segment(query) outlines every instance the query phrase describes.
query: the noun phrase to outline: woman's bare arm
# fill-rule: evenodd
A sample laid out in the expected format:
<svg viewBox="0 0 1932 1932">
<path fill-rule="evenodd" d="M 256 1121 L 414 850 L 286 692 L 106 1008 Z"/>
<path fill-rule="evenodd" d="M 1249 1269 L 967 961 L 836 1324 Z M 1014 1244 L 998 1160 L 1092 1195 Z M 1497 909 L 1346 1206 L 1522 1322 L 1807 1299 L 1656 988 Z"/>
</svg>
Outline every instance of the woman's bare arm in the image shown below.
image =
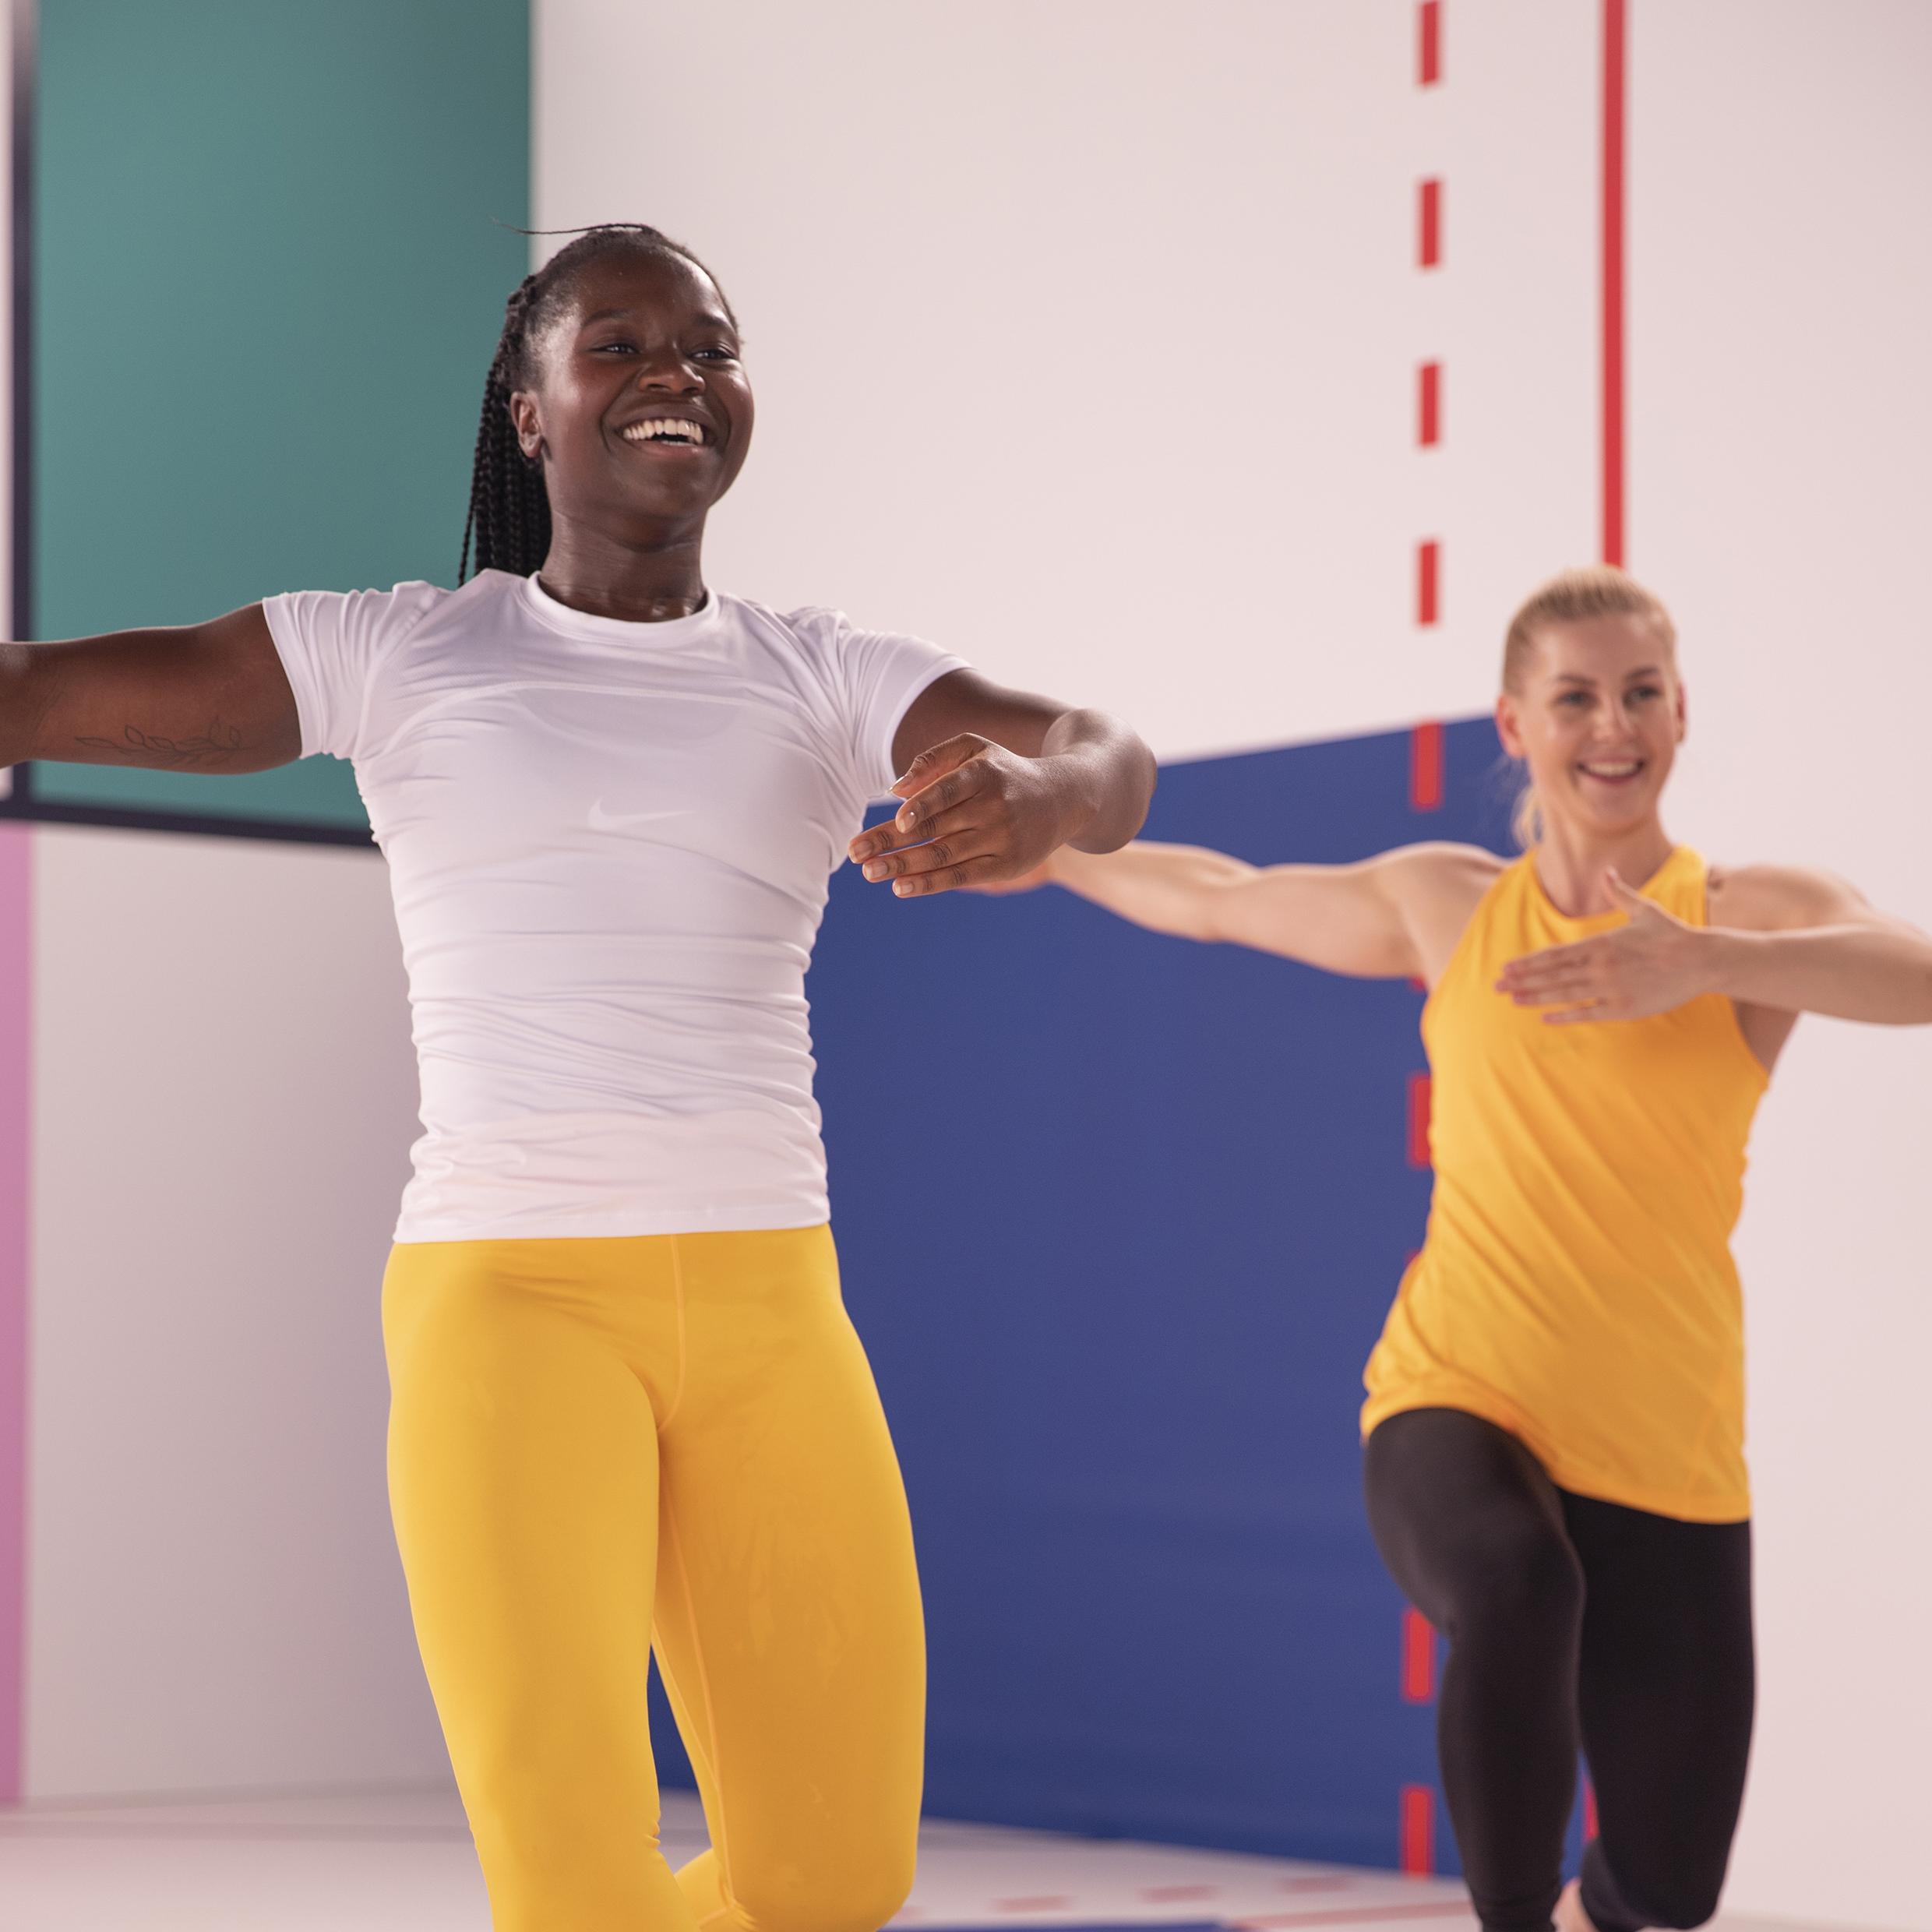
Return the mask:
<svg viewBox="0 0 1932 1932">
<path fill-rule="evenodd" d="M 256 604 L 196 626 L 128 631 L 63 642 L 0 644 L 0 766 L 41 759 L 224 774 L 257 771 L 290 762 L 301 754 L 296 703 L 260 605 Z"/>
<path fill-rule="evenodd" d="M 1355 864 L 1257 866 L 1205 848 L 1137 841 L 1115 853 L 1097 856 L 1063 849 L 1050 858 L 1040 875 L 1144 927 L 1180 936 L 1243 945 L 1347 976 L 1435 978 L 1475 908 L 1501 862 L 1479 848 L 1440 843 L 1401 848 Z"/>
<path fill-rule="evenodd" d="M 1798 868 L 1753 866 L 1713 876 L 1709 925 L 1687 926 L 1609 875 L 1612 898 L 1629 916 L 1628 923 L 1601 935 L 1525 957 L 1506 968 L 1500 988 L 1521 1005 L 1545 1007 L 1553 1024 L 1571 1024 L 1645 1017 L 1711 992 L 1726 995 L 1741 1007 L 1792 1015 L 1807 1011 L 1878 1024 L 1932 1024 L 1932 939 L 1906 922 L 1874 909 L 1856 889 L 1830 875 Z"/>
</svg>

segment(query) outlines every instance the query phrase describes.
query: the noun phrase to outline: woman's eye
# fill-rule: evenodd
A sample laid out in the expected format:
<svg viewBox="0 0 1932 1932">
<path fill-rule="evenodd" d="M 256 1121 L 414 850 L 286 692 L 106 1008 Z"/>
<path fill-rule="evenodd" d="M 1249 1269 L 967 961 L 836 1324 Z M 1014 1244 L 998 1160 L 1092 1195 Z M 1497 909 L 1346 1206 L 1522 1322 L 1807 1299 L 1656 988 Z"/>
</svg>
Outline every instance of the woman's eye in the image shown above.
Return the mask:
<svg viewBox="0 0 1932 1932">
<path fill-rule="evenodd" d="M 636 354 L 634 344 L 626 340 L 617 340 L 610 342 L 594 345 L 592 353 L 601 354 L 612 353 L 626 354 Z"/>
<path fill-rule="evenodd" d="M 1583 692 L 1573 690 L 1564 693 L 1557 700 L 1559 705 L 1578 709 L 1588 703 L 1588 694 Z"/>
<path fill-rule="evenodd" d="M 1652 700 L 1661 696 L 1662 693 L 1659 688 L 1653 686 L 1635 687 L 1629 695 L 1634 700 Z"/>
<path fill-rule="evenodd" d="M 732 348 L 721 345 L 711 345 L 693 352 L 698 358 L 724 361 L 737 360 L 736 352 Z"/>
</svg>

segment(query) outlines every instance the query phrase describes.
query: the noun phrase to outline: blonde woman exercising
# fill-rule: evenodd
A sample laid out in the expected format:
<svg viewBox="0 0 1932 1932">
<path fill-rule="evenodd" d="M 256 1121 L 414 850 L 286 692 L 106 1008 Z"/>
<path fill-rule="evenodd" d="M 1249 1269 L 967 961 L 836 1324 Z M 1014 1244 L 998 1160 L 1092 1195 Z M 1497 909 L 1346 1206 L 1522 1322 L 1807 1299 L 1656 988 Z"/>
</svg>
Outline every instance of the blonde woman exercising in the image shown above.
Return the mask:
<svg viewBox="0 0 1932 1932">
<path fill-rule="evenodd" d="M 1106 856 L 1060 849 L 1035 873 L 1155 931 L 1250 946 L 1344 975 L 1422 978 L 1431 989 L 1422 1025 L 1433 1077 L 1433 1200 L 1425 1246 L 1405 1278 L 1366 1374 L 1366 1490 L 1373 1533 L 1397 1582 L 1450 1641 L 1438 1716 L 1442 1778 L 1467 1879 L 1486 1932 L 1613 1932 L 1701 1925 L 1715 1911 L 1743 1792 L 1754 1698 L 1741 1297 L 1728 1240 L 1740 1210 L 1747 1138 L 1768 1075 L 1800 1013 L 1893 1024 L 1932 1023 L 1932 942 L 1832 876 L 1785 866 L 1713 866 L 1666 833 L 1659 809 L 1687 718 L 1673 625 L 1660 601 L 1620 571 L 1567 573 L 1535 592 L 1509 626 L 1497 719 L 1504 746 L 1529 772 L 1525 854 L 1512 863 L 1465 845 L 1417 844 L 1349 866 L 1255 867 L 1211 851 L 1140 842 Z M 1561 1860 L 1580 1742 L 1592 1768 L 1600 1826 L 1577 1884 L 1562 1889 Z"/>
</svg>

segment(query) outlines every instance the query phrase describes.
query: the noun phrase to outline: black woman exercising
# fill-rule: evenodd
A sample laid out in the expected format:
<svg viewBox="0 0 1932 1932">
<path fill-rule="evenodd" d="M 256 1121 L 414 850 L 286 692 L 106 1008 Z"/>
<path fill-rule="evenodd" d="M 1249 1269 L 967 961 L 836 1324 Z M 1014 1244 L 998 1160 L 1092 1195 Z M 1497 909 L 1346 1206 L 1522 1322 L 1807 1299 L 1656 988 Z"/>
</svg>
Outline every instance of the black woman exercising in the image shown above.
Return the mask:
<svg viewBox="0 0 1932 1932">
<path fill-rule="evenodd" d="M 144 763 L 153 741 L 206 740 L 201 770 L 253 771 L 320 751 L 351 759 L 390 874 L 410 981 L 425 1124 L 384 1288 L 393 1513 L 422 1653 L 502 1932 L 874 1932 L 900 1906 L 912 1876 L 922 1756 L 924 1639 L 905 1497 L 868 1366 L 843 1310 L 831 1239 L 803 980 L 833 869 L 851 855 L 885 889 L 909 898 L 1019 875 L 1065 842 L 1106 850 L 1138 829 L 1154 781 L 1146 748 L 1112 720 L 999 688 L 918 640 L 861 629 L 829 608 L 780 612 L 707 588 L 700 559 L 707 516 L 746 460 L 753 405 L 731 305 L 700 263 L 648 227 L 587 231 L 515 291 L 485 390 L 460 587 L 291 594 L 190 627 L 0 649 L 0 763 L 41 757 Z M 700 1782 L 714 1848 L 674 1876 L 661 1855 L 645 1685 L 654 1642 Z M 861 836 L 867 801 L 893 792 L 903 802 L 891 823 Z"/>
</svg>

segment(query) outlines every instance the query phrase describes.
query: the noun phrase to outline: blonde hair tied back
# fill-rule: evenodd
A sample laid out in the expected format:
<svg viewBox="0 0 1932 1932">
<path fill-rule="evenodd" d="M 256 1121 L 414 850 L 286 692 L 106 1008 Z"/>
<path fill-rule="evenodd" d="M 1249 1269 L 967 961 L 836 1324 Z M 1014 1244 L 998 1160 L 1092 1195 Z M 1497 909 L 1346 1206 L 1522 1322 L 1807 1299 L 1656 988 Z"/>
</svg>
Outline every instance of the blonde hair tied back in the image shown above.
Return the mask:
<svg viewBox="0 0 1932 1932">
<path fill-rule="evenodd" d="M 1525 686 L 1541 629 L 1550 625 L 1624 615 L 1647 618 L 1656 624 L 1668 651 L 1675 656 L 1675 627 L 1661 599 L 1620 568 L 1606 564 L 1567 569 L 1537 587 L 1517 610 L 1506 632 L 1502 667 L 1502 689 L 1518 696 Z M 1534 786 L 1525 781 L 1514 807 L 1511 827 L 1519 844 L 1528 849 L 1542 836 L 1542 815 Z"/>
</svg>

